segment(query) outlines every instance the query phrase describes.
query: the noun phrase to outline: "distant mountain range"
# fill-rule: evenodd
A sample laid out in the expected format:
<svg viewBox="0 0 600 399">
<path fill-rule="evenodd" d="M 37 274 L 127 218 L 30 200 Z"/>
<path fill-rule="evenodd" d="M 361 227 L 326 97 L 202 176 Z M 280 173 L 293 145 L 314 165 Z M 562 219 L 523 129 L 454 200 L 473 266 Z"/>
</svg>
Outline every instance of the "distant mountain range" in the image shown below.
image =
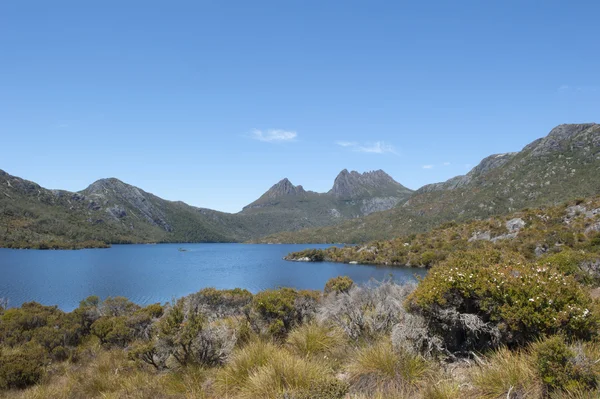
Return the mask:
<svg viewBox="0 0 600 399">
<path fill-rule="evenodd" d="M 332 189 L 326 193 L 311 192 L 284 179 L 238 213 L 230 214 L 165 200 L 114 178 L 98 180 L 81 192 L 46 189 L 34 183 L 0 171 L 0 246 L 19 247 L 75 246 L 84 242 L 126 243 L 143 242 L 361 242 L 423 231 L 446 221 L 480 218 L 511 212 L 525 207 L 558 203 L 581 196 L 592 196 L 600 193 L 600 124 L 572 124 L 557 126 L 547 137 L 534 141 L 518 153 L 499 154 L 488 157 L 466 175 L 453 178 L 445 182 L 425 186 L 414 192 L 403 186 L 381 170 L 364 173 L 344 170 L 336 177 Z"/>
<path fill-rule="evenodd" d="M 67 247 L 89 242 L 104 243 L 187 242 L 240 242 L 279 232 L 330 225 L 349 219 L 388 209 L 406 201 L 413 193 L 381 170 L 361 174 L 344 170 L 336 178 L 332 189 L 326 193 L 307 191 L 285 179 L 276 184 L 258 199 L 244 208 L 240 213 L 232 214 L 191 206 L 181 202 L 168 201 L 114 178 L 98 180 L 80 192 L 46 189 L 34 183 L 0 171 L 0 246 L 21 247 Z"/>
</svg>

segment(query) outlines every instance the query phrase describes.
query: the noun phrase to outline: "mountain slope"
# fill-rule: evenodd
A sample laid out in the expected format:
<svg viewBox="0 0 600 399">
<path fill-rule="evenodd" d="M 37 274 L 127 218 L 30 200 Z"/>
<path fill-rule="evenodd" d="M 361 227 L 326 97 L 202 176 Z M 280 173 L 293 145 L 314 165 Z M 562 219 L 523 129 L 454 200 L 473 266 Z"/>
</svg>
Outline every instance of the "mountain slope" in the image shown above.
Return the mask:
<svg viewBox="0 0 600 399">
<path fill-rule="evenodd" d="M 171 241 L 199 241 L 222 242 L 232 241 L 236 238 L 232 228 L 228 228 L 228 214 L 223 214 L 222 220 L 218 217 L 220 213 L 211 210 L 207 216 L 203 210 L 181 203 L 167 201 L 115 179 L 103 179 L 94 183 L 86 189 L 78 193 L 59 190 L 48 190 L 34 183 L 0 171 L 0 245 L 21 247 L 36 246 L 36 243 L 75 243 L 89 241 L 117 243 Z"/>
<path fill-rule="evenodd" d="M 553 204 L 579 197 L 600 194 L 600 124 L 569 124 L 556 127 L 548 135 L 529 144 L 521 152 L 495 155 L 486 158 L 465 176 L 458 176 L 445 182 L 425 186 L 417 191 L 402 206 L 343 223 L 337 226 L 305 230 L 293 233 L 283 233 L 262 238 L 262 242 L 363 242 L 375 239 L 385 239 L 410 233 L 421 232 L 447 221 L 459 221 L 502 214 L 527 207 Z"/>
<path fill-rule="evenodd" d="M 332 224 L 381 209 L 387 209 L 408 197 L 411 191 L 403 187 L 382 171 L 361 174 L 344 171 L 339 175 L 350 174 L 349 186 L 351 198 L 337 199 L 334 194 L 305 191 L 301 186 L 294 186 L 287 178 L 276 184 L 262 196 L 238 214 L 231 214 L 190 206 L 182 202 L 167 201 L 114 178 L 98 180 L 85 189 L 77 193 L 60 190 L 48 190 L 34 183 L 0 171 L 0 246 L 29 247 L 49 247 L 100 246 L 105 243 L 158 242 L 239 242 L 282 231 Z M 376 197 L 384 194 L 390 197 Z"/>
</svg>

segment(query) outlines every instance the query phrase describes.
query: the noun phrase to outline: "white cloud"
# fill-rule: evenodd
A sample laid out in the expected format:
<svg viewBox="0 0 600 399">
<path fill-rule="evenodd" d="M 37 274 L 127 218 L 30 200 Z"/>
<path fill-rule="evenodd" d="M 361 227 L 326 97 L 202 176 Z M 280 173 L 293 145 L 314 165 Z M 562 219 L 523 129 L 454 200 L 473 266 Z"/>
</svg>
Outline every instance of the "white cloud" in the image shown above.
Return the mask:
<svg viewBox="0 0 600 399">
<path fill-rule="evenodd" d="M 336 144 L 343 147 L 351 147 L 356 146 L 359 144 L 355 142 L 339 141 L 337 141 Z"/>
<path fill-rule="evenodd" d="M 297 133 L 293 131 L 288 131 L 280 129 L 270 129 L 265 131 L 257 129 L 251 131 L 250 137 L 256 140 L 266 142 L 274 142 L 272 143 L 281 142 L 288 142 L 293 141 L 297 138 Z"/>
<path fill-rule="evenodd" d="M 558 89 L 559 92 L 595 92 L 599 89 L 598 88 L 597 86 L 575 86 L 564 84 L 565 85 L 561 85 Z"/>
<path fill-rule="evenodd" d="M 352 151 L 359 152 L 369 153 L 380 154 L 388 153 L 397 154 L 397 153 L 394 147 L 382 141 L 378 141 L 369 143 L 362 143 L 343 141 L 337 141 L 336 144 L 343 147 L 352 149 Z"/>
<path fill-rule="evenodd" d="M 428 165 L 423 165 L 422 168 L 425 169 L 433 169 L 434 167 L 435 166 L 430 164 Z"/>
<path fill-rule="evenodd" d="M 449 166 L 452 164 L 449 162 L 445 162 L 444 161 L 443 166 Z"/>
</svg>

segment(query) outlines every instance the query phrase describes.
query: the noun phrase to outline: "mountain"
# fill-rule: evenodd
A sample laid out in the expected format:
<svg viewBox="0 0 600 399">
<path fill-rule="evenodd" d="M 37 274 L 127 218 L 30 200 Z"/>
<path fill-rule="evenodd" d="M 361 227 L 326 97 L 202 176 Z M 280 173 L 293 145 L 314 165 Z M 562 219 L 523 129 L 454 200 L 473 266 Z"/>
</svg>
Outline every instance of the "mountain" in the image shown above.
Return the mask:
<svg viewBox="0 0 600 399">
<path fill-rule="evenodd" d="M 270 229 L 277 231 L 295 231 L 303 228 L 325 226 L 336 224 L 346 220 L 356 218 L 391 208 L 406 201 L 413 191 L 403 186 L 381 170 L 371 172 L 359 173 L 355 171 L 350 172 L 344 170 L 336 177 L 332 189 L 325 193 L 319 193 L 304 190 L 302 186 L 295 186 L 286 178 L 277 183 L 258 199 L 245 207 L 239 215 L 243 217 L 254 217 L 266 224 L 261 230 L 264 232 Z"/>
<path fill-rule="evenodd" d="M 194 207 L 178 201 L 168 201 L 114 178 L 98 180 L 80 192 L 45 189 L 37 184 L 0 171 L 0 246 L 29 247 L 48 247 L 101 246 L 106 243 L 159 242 L 236 242 L 249 240 L 286 230 L 290 231 L 310 227 L 323 226 L 391 207 L 407 199 L 412 192 L 402 186 L 382 171 L 361 174 L 344 171 L 339 175 L 351 175 L 349 197 L 339 200 L 334 193 L 315 193 L 294 185 L 287 179 L 282 180 L 238 214 L 232 214 Z"/>
<path fill-rule="evenodd" d="M 22 247 L 37 246 L 41 243 L 57 246 L 86 242 L 100 242 L 119 243 L 164 241 L 169 242 L 226 242 L 236 240 L 237 234 L 228 214 L 192 207 L 183 203 L 167 201 L 113 178 L 99 180 L 80 192 L 45 189 L 37 184 L 0 171 L 0 245 Z"/>
<path fill-rule="evenodd" d="M 261 242 L 343 242 L 350 243 L 389 238 L 427 230 L 444 222 L 483 218 L 507 213 L 533 206 L 552 205 L 579 197 L 590 197 L 600 193 L 600 124 L 568 124 L 557 126 L 546 137 L 536 140 L 523 148 L 520 152 L 492 155 L 484 159 L 466 175 L 455 177 L 445 182 L 427 185 L 419 189 L 402 205 L 386 211 L 351 220 L 338 225 L 267 236 Z"/>
</svg>

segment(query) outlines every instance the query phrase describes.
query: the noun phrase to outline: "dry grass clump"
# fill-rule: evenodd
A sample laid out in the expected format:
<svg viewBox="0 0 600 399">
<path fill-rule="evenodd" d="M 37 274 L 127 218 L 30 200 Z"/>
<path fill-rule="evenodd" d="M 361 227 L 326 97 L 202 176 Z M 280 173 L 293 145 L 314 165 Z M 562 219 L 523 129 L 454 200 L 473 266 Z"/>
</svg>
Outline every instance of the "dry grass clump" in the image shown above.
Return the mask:
<svg viewBox="0 0 600 399">
<path fill-rule="evenodd" d="M 301 357 L 337 360 L 343 359 L 347 354 L 347 339 L 343 332 L 338 328 L 312 322 L 299 327 L 293 330 L 289 335 L 287 339 L 287 346 L 291 352 Z"/>
<path fill-rule="evenodd" d="M 333 375 L 333 370 L 324 363 L 295 356 L 284 349 L 271 343 L 256 341 L 235 352 L 229 364 L 219 371 L 215 378 L 214 385 L 215 391 L 226 397 L 243 398 L 278 398 L 285 394 L 290 398 L 316 398 L 320 396 L 330 398 L 342 397 L 345 392 L 345 388 Z M 331 396 L 322 396 L 322 392 L 328 392 Z"/>
<path fill-rule="evenodd" d="M 491 399 L 500 398 L 529 398 L 533 399 L 542 397 L 543 391 L 543 387 L 530 357 L 523 351 L 512 351 L 503 347 L 491 354 L 484 364 L 472 371 L 470 380 L 474 386 L 474 391 L 477 396 L 483 399 L 487 398 Z"/>
<path fill-rule="evenodd" d="M 381 391 L 391 394 L 407 394 L 415 391 L 418 384 L 425 379 L 429 366 L 428 362 L 420 356 L 401 350 L 394 350 L 389 340 L 385 339 L 359 349 L 358 349 L 353 360 L 348 366 L 352 391 L 365 393 Z"/>
<path fill-rule="evenodd" d="M 255 371 L 269 363 L 270 360 L 279 349 L 277 346 L 272 343 L 259 340 L 250 343 L 244 347 L 235 351 L 228 364 L 217 373 L 215 378 L 214 385 L 216 390 L 227 397 L 235 394 L 239 392 L 241 388 Z"/>
</svg>

